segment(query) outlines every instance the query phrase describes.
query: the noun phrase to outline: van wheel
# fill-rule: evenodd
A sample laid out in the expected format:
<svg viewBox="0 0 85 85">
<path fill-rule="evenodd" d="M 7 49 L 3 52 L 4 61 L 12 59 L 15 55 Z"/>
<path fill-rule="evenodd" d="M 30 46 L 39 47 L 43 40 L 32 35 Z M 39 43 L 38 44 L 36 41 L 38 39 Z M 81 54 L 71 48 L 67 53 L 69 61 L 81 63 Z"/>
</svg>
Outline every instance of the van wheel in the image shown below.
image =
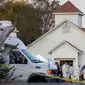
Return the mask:
<svg viewBox="0 0 85 85">
<path fill-rule="evenodd" d="M 26 81 L 29 83 L 43 83 L 47 82 L 45 78 L 41 76 L 36 76 L 34 78 L 33 76 L 30 80 Z"/>
</svg>

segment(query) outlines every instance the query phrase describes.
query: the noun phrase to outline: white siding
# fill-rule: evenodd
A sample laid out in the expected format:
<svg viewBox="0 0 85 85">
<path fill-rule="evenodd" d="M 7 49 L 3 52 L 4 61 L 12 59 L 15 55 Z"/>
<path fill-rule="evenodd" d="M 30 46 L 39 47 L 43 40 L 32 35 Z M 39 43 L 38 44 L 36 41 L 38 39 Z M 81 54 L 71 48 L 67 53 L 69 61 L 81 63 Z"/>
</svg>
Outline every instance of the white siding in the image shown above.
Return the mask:
<svg viewBox="0 0 85 85">
<path fill-rule="evenodd" d="M 82 27 L 82 16 L 80 15 L 73 15 L 69 14 L 69 15 L 62 14 L 60 15 L 55 15 L 55 26 L 61 22 L 66 19 L 70 21 L 76 25 L 80 27 Z"/>
<path fill-rule="evenodd" d="M 72 59 L 73 57 L 73 59 L 79 56 L 77 56 L 77 51 L 68 45 L 64 43 L 64 44 L 55 49 L 52 53 L 52 57 L 55 58 L 65 58 Z"/>
<path fill-rule="evenodd" d="M 41 39 L 37 42 L 32 45 L 32 46 L 28 48 L 29 50 L 30 51 L 34 54 L 32 55 L 36 55 L 39 54 L 46 57 L 47 57 L 51 56 L 48 54 L 49 50 L 56 46 L 56 45 L 60 43 L 64 40 L 68 41 L 69 42 L 78 48 L 82 51 L 83 51 L 83 54 L 81 55 L 79 55 L 79 64 L 83 64 L 81 65 L 85 64 L 85 46 L 84 48 L 85 44 L 85 33 L 80 31 L 81 30 L 77 30 L 80 28 L 74 28 L 74 26 L 70 26 L 70 33 L 62 33 L 62 25 L 58 28 L 57 28 L 47 35 Z"/>
<path fill-rule="evenodd" d="M 66 15 L 60 14 L 62 15 L 55 15 L 55 26 L 61 22 L 66 19 L 70 21 L 76 25 L 78 26 L 78 15 Z"/>
<path fill-rule="evenodd" d="M 78 26 L 81 27 L 82 27 L 82 16 L 78 15 Z"/>
<path fill-rule="evenodd" d="M 65 59 L 64 60 L 66 59 L 67 60 L 73 60 L 73 65 L 76 66 L 78 65 L 78 60 L 77 62 L 78 56 L 78 52 L 73 48 L 66 44 L 64 44 L 62 45 L 54 50 L 53 50 L 51 55 L 52 55 L 53 58 L 59 60 L 57 59 L 61 60 Z"/>
</svg>

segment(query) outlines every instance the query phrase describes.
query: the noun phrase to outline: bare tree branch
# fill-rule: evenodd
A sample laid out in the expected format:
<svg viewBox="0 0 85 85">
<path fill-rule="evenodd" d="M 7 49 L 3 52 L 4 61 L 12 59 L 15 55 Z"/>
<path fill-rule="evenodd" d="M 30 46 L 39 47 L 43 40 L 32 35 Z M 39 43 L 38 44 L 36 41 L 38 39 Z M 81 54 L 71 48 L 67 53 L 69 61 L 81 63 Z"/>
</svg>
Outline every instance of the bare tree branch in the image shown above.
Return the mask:
<svg viewBox="0 0 85 85">
<path fill-rule="evenodd" d="M 49 0 L 33 0 L 32 6 L 33 4 L 34 8 L 38 8 L 39 9 L 41 14 L 40 13 L 41 17 L 41 22 L 40 29 L 42 30 L 42 34 L 43 34 L 49 30 L 54 27 L 54 15 L 52 14 L 55 8 L 59 7 L 59 1 L 53 0 L 50 4 Z"/>
</svg>

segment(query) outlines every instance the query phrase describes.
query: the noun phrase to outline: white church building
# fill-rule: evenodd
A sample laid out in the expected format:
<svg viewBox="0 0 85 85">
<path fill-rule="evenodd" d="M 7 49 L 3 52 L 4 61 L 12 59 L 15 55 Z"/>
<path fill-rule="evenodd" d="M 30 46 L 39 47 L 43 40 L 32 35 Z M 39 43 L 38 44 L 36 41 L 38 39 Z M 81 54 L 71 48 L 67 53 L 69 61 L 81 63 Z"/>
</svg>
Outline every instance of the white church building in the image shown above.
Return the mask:
<svg viewBox="0 0 85 85">
<path fill-rule="evenodd" d="M 34 56 L 39 55 L 44 56 L 44 57 L 59 61 L 61 65 L 66 61 L 67 61 L 69 65 L 70 63 L 73 64 L 74 67 L 78 67 L 79 65 L 81 66 L 85 65 L 85 28 L 82 27 L 82 18 L 84 15 L 84 13 L 83 13 L 75 6 L 69 1 L 67 1 L 67 2 L 55 10 L 53 13 L 55 16 L 55 26 L 54 28 L 50 30 L 39 38 L 27 46 L 28 49 Z"/>
</svg>

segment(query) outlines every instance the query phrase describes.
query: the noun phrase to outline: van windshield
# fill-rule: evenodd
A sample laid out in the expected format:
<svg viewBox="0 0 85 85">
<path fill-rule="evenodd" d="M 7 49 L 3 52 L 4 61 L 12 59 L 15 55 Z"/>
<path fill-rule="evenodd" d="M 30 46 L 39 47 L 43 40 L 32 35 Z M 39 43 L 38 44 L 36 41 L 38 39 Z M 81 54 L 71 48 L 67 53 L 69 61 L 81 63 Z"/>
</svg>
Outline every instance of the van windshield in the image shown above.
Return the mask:
<svg viewBox="0 0 85 85">
<path fill-rule="evenodd" d="M 34 56 L 29 52 L 27 51 L 29 50 L 25 49 L 21 51 L 34 63 L 42 63 L 42 61 L 40 61 L 40 59 Z"/>
</svg>

